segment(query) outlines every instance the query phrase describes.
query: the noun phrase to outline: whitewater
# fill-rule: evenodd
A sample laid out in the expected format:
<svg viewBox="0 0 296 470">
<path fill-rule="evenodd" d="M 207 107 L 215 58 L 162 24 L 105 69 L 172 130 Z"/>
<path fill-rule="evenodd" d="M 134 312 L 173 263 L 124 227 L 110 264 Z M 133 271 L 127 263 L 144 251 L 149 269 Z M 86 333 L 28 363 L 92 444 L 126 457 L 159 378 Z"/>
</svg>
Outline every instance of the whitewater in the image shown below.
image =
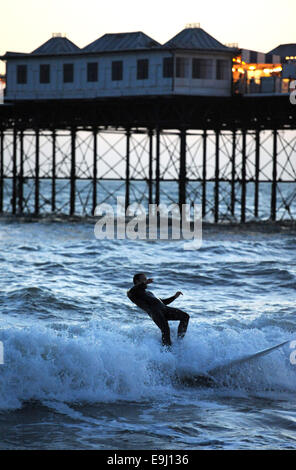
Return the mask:
<svg viewBox="0 0 296 470">
<path fill-rule="evenodd" d="M 296 366 L 291 359 L 293 351 L 289 343 L 268 355 L 240 365 L 222 369 L 217 373 L 215 386 L 199 385 L 181 378 L 195 376 L 243 355 L 254 353 L 278 343 L 296 339 L 295 297 L 296 277 L 296 231 L 290 228 L 264 229 L 235 227 L 223 228 L 208 226 L 204 228 L 202 248 L 198 250 L 184 250 L 184 241 L 97 240 L 94 235 L 94 222 L 40 219 L 36 221 L 2 218 L 0 224 L 0 339 L 4 347 L 4 364 L 0 364 L 0 449 L 296 449 Z M 160 331 L 147 315 L 130 302 L 126 295 L 135 272 L 144 272 L 155 280 L 150 289 L 159 297 L 168 297 L 180 290 L 184 293 L 173 305 L 189 313 L 191 320 L 184 340 L 177 340 L 177 323 L 170 322 L 173 346 L 170 351 L 162 348 Z"/>
</svg>

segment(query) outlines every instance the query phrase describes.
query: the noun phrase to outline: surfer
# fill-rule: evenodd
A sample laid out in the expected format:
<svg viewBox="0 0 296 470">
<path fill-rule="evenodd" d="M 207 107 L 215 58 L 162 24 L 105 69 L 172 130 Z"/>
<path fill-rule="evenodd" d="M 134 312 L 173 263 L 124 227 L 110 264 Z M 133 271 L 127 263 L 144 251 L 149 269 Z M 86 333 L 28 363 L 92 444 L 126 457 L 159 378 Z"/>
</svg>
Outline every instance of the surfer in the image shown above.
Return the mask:
<svg viewBox="0 0 296 470">
<path fill-rule="evenodd" d="M 148 284 L 153 283 L 153 279 L 148 279 L 144 273 L 139 273 L 134 275 L 133 280 L 134 285 L 127 293 L 127 295 L 131 301 L 147 313 L 158 327 L 159 327 L 162 333 L 162 341 L 164 346 L 171 346 L 170 330 L 168 321 L 180 321 L 178 329 L 178 337 L 183 338 L 186 332 L 190 316 L 181 310 L 176 308 L 169 307 L 167 306 L 181 295 L 184 295 L 180 291 L 170 298 L 164 299 L 159 299 L 150 291 L 146 291 Z"/>
</svg>

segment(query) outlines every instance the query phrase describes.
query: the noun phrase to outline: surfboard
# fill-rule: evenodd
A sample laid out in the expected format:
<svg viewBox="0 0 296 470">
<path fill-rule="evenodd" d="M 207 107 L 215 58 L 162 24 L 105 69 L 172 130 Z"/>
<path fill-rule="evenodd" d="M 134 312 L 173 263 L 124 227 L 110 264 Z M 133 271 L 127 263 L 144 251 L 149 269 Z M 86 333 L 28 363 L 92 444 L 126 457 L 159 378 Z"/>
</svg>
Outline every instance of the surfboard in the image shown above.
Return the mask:
<svg viewBox="0 0 296 470">
<path fill-rule="evenodd" d="M 208 373 L 192 374 L 185 372 L 180 371 L 177 375 L 177 380 L 182 384 L 186 386 L 193 387 L 209 387 L 211 388 L 219 385 L 220 382 L 214 377 L 220 371 L 231 367 L 237 365 L 253 360 L 259 357 L 262 357 L 283 346 L 290 343 L 292 340 L 286 341 L 257 352 L 239 357 L 214 367 L 207 372 Z"/>
<path fill-rule="evenodd" d="M 291 340 L 287 340 L 289 341 L 286 341 L 268 348 L 255 353 L 250 354 L 242 356 L 238 358 L 231 360 L 230 361 L 219 365 L 209 370 L 207 374 L 212 375 L 218 372 L 223 369 L 228 368 L 235 365 L 241 364 L 254 359 L 264 356 L 281 347 L 291 342 Z"/>
<path fill-rule="evenodd" d="M 213 387 L 218 384 L 215 378 L 207 374 L 190 374 L 190 376 L 187 372 L 187 374 L 179 374 L 178 377 L 178 381 L 183 385 L 191 387 Z"/>
</svg>

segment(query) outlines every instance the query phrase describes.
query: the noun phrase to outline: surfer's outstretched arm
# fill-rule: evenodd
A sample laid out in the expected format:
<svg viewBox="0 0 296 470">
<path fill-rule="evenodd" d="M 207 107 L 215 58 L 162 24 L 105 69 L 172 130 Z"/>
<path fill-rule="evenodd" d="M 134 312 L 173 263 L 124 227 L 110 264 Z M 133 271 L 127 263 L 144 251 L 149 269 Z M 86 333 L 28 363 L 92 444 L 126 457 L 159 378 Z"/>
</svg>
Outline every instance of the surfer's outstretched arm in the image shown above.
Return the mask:
<svg viewBox="0 0 296 470">
<path fill-rule="evenodd" d="M 175 292 L 177 293 L 173 296 L 169 298 L 165 299 L 161 299 L 162 302 L 166 305 L 168 305 L 178 298 L 181 295 L 183 295 L 182 292 Z"/>
</svg>

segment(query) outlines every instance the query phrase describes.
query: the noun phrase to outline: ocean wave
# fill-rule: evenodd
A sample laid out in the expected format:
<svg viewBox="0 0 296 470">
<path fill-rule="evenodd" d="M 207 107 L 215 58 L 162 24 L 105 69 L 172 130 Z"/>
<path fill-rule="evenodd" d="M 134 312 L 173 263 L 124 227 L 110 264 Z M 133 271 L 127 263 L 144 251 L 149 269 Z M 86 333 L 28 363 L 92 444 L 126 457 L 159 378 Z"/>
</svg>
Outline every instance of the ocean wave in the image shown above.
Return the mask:
<svg viewBox="0 0 296 470">
<path fill-rule="evenodd" d="M 207 372 L 211 368 L 245 354 L 255 352 L 287 339 L 287 331 L 274 327 L 246 330 L 227 327 L 223 329 L 199 323 L 192 323 L 190 330 L 182 342 L 175 341 L 171 351 L 165 351 L 159 341 L 159 332 L 152 327 L 148 334 L 137 325 L 119 330 L 115 323 L 105 321 L 100 324 L 91 321 L 86 327 L 76 326 L 60 328 L 33 326 L 18 329 L 14 327 L 0 330 L 0 338 L 4 346 L 4 364 L 0 366 L 0 409 L 19 409 L 25 401 L 36 400 L 43 402 L 52 400 L 65 403 L 98 402 L 110 402 L 120 400 L 164 400 L 174 395 L 180 386 L 179 375 L 193 376 Z M 289 362 L 291 351 L 288 346 L 275 351 L 269 355 L 229 369 L 225 368 L 216 376 L 219 388 L 240 389 L 252 393 L 276 391 L 278 397 L 283 392 L 296 392 L 296 367 Z"/>
<path fill-rule="evenodd" d="M 59 292 L 55 293 L 48 287 L 29 286 L 27 287 L 19 287 L 0 294 L 0 302 L 6 309 L 14 312 L 18 311 L 21 315 L 25 312 L 35 314 L 41 313 L 43 311 L 52 314 L 58 311 L 64 313 L 68 311 L 81 311 L 81 305 L 75 301 L 74 297 L 66 297 L 64 293 L 62 296 Z"/>
</svg>

